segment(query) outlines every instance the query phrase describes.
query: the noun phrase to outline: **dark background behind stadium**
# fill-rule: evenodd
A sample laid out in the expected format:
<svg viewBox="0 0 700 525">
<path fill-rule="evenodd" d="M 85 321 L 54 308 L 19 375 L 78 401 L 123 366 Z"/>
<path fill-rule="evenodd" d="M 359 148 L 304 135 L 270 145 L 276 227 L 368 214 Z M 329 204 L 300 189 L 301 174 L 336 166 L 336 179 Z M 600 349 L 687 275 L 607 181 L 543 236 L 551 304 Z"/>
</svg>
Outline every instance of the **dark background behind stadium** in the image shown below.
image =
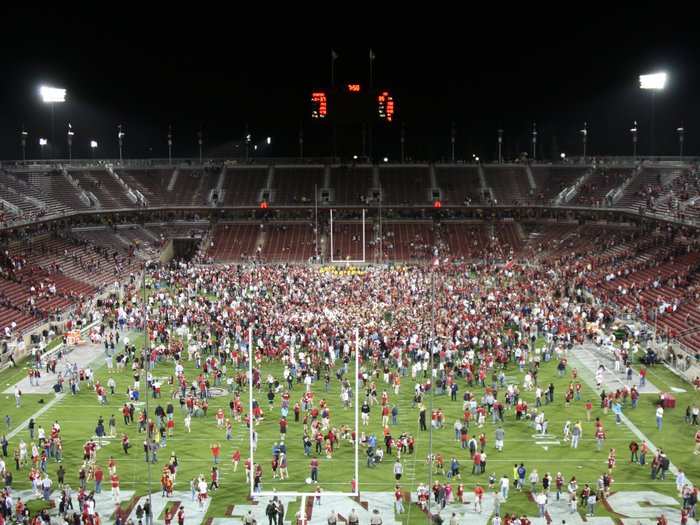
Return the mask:
<svg viewBox="0 0 700 525">
<path fill-rule="evenodd" d="M 699 41 L 690 13 L 658 7 L 587 4 L 542 6 L 536 10 L 498 6 L 494 12 L 462 16 L 471 6 L 435 11 L 436 22 L 426 17 L 409 23 L 387 6 L 381 20 L 370 10 L 374 32 L 357 23 L 341 31 L 310 18 L 281 27 L 259 15 L 230 16 L 213 8 L 196 13 L 191 6 L 180 13 L 174 4 L 150 12 L 120 4 L 75 10 L 67 8 L 35 9 L 0 8 L 3 22 L 0 38 L 0 158 L 21 158 L 19 132 L 23 124 L 29 133 L 27 158 L 39 158 L 38 136 L 50 136 L 50 109 L 41 104 L 36 89 L 41 82 L 68 88 L 68 103 L 56 107 L 56 144 L 64 153 L 66 125 L 70 120 L 75 130 L 73 157 L 88 157 L 91 139 L 100 142 L 98 156 L 117 156 L 116 124 L 126 125 L 125 157 L 167 157 L 167 125 L 173 123 L 174 156 L 196 156 L 196 130 L 204 129 L 206 152 L 233 155 L 247 125 L 255 142 L 273 136 L 270 156 L 297 156 L 299 127 L 303 124 L 306 156 L 331 154 L 327 131 L 309 119 L 309 95 L 312 88 L 329 85 L 331 46 L 337 51 L 336 80 L 367 83 L 369 47 L 375 52 L 375 85 L 391 89 L 399 109 L 394 126 L 376 132 L 374 154 L 398 159 L 401 122 L 406 128 L 406 157 L 423 160 L 449 158 L 451 122 L 455 122 L 458 158 L 469 158 L 473 152 L 488 160 L 496 157 L 496 129 L 505 128 L 504 156 L 530 150 L 530 124 L 536 119 L 539 135 L 538 156 L 578 155 L 581 151 L 579 129 L 589 121 L 589 154 L 632 154 L 629 129 L 636 118 L 640 127 L 640 155 L 649 152 L 650 94 L 638 89 L 637 74 L 663 69 L 671 75 L 666 91 L 656 97 L 656 153 L 678 154 L 677 127 L 683 122 L 687 129 L 685 153 L 700 154 L 700 124 Z M 328 21 L 337 19 L 329 6 Z"/>
</svg>

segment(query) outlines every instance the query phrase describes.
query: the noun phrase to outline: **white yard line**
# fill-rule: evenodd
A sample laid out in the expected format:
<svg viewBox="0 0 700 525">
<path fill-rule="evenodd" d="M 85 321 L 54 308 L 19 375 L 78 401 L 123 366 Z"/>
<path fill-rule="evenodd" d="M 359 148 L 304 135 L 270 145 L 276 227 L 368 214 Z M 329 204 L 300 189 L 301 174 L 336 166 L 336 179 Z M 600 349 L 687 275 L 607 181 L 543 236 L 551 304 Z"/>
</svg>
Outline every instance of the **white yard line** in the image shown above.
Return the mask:
<svg viewBox="0 0 700 525">
<path fill-rule="evenodd" d="M 574 359 L 583 365 L 583 368 L 580 368 L 580 375 L 590 388 L 597 392 L 597 390 L 594 378 L 591 376 L 590 371 L 579 357 L 577 353 L 580 352 L 586 352 L 591 356 L 590 351 L 584 347 L 580 346 L 574 349 L 570 354 Z M 634 434 L 640 441 L 646 441 L 651 452 L 655 454 L 659 450 L 653 443 L 628 417 L 621 413 L 621 420 Z M 675 476 L 679 470 L 671 461 L 669 471 Z M 687 482 L 692 484 L 692 481 L 686 477 Z M 558 460 L 562 462 L 566 460 Z"/>
<path fill-rule="evenodd" d="M 57 394 L 54 398 L 48 402 L 40 409 L 20 424 L 5 437 L 9 440 L 8 441 L 18 434 L 22 431 L 27 429 L 27 425 L 31 419 L 37 419 L 65 397 L 65 394 Z"/>
</svg>

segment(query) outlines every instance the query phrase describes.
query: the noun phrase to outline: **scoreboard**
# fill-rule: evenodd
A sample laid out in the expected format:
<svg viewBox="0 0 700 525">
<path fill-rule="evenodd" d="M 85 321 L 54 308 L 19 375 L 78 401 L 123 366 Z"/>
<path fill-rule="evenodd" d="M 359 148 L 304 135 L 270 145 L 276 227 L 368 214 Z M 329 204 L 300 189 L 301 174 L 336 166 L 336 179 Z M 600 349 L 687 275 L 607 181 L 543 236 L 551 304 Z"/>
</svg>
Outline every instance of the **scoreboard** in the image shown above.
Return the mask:
<svg viewBox="0 0 700 525">
<path fill-rule="evenodd" d="M 342 124 L 349 124 L 371 122 L 375 120 L 391 123 L 395 117 L 396 106 L 391 92 L 385 89 L 367 89 L 359 83 L 350 83 L 328 90 L 314 90 L 311 94 L 311 119 L 329 119 Z"/>
</svg>

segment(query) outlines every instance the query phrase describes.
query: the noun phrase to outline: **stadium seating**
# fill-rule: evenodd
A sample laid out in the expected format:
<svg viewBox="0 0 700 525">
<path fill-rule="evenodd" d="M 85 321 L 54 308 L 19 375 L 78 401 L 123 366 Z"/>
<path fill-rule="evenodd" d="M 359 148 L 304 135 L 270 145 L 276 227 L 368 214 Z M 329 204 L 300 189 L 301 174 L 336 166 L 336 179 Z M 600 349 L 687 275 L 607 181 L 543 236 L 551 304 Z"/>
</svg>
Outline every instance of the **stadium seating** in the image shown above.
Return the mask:
<svg viewBox="0 0 700 525">
<path fill-rule="evenodd" d="M 266 166 L 256 167 L 242 167 L 228 168 L 226 174 L 222 189 L 225 190 L 223 204 L 227 206 L 244 205 L 254 205 L 258 204 L 260 191 L 265 187 L 268 171 Z"/>
<path fill-rule="evenodd" d="M 220 224 L 215 227 L 212 233 L 211 240 L 211 244 L 207 249 L 207 256 L 216 261 L 243 261 L 256 257 L 258 250 L 257 240 L 261 233 L 261 229 L 259 224 L 249 224 Z"/>
<path fill-rule="evenodd" d="M 120 209 L 133 207 L 134 203 L 128 198 L 125 190 L 116 180 L 113 176 L 106 171 L 93 171 L 75 170 L 68 173 L 79 182 L 80 188 L 95 195 L 100 204 L 101 208 L 108 209 Z"/>
<path fill-rule="evenodd" d="M 306 223 L 298 223 L 282 224 L 274 223 L 265 226 L 265 238 L 260 255 L 263 260 L 269 262 L 308 262 L 315 252 L 315 237 L 312 224 Z"/>
<path fill-rule="evenodd" d="M 483 168 L 487 184 L 492 190 L 495 198 L 498 204 L 526 204 L 535 202 L 535 190 L 531 190 L 529 184 L 527 174 L 524 167 L 508 167 L 493 166 Z"/>
<path fill-rule="evenodd" d="M 475 166 L 453 167 L 436 166 L 435 169 L 437 186 L 442 191 L 442 200 L 443 204 L 451 204 L 478 203 L 482 200 L 479 191 L 479 177 L 477 168 Z"/>
<path fill-rule="evenodd" d="M 374 187 L 373 182 L 373 171 L 371 167 L 367 166 L 343 166 L 332 169 L 331 173 L 331 188 L 334 188 L 335 203 L 344 204 L 362 204 L 368 198 L 370 188 Z"/>
<path fill-rule="evenodd" d="M 383 203 L 389 205 L 398 205 L 421 204 L 429 202 L 428 195 L 428 190 L 430 187 L 430 179 L 428 166 L 414 166 L 402 167 L 392 166 L 386 167 L 379 169 L 379 174 L 382 191 Z"/>
<path fill-rule="evenodd" d="M 281 204 L 285 204 L 314 203 L 314 187 L 318 190 L 324 187 L 324 170 L 322 166 L 277 166 L 274 171 L 273 188 L 275 195 L 274 203 Z"/>
<path fill-rule="evenodd" d="M 385 260 L 405 261 L 404 262 L 412 261 L 427 260 L 431 258 L 433 254 L 434 239 L 432 223 L 415 223 L 400 222 L 396 223 L 382 223 L 383 239 L 382 247 Z"/>
</svg>

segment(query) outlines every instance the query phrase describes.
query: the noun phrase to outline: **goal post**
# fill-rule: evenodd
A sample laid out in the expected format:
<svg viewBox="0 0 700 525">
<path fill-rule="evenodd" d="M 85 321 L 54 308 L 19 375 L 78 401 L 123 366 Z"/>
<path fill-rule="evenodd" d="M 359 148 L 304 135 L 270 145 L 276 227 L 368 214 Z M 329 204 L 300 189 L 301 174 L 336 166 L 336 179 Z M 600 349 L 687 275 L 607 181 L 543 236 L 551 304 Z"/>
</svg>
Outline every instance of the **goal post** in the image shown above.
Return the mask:
<svg viewBox="0 0 700 525">
<path fill-rule="evenodd" d="M 366 260 L 366 211 L 363 207 L 362 211 L 361 230 L 362 246 L 362 259 L 341 259 L 339 260 L 335 259 L 334 244 L 334 235 L 333 231 L 334 221 L 334 210 L 330 208 L 330 259 L 331 263 L 365 264 Z"/>
</svg>

